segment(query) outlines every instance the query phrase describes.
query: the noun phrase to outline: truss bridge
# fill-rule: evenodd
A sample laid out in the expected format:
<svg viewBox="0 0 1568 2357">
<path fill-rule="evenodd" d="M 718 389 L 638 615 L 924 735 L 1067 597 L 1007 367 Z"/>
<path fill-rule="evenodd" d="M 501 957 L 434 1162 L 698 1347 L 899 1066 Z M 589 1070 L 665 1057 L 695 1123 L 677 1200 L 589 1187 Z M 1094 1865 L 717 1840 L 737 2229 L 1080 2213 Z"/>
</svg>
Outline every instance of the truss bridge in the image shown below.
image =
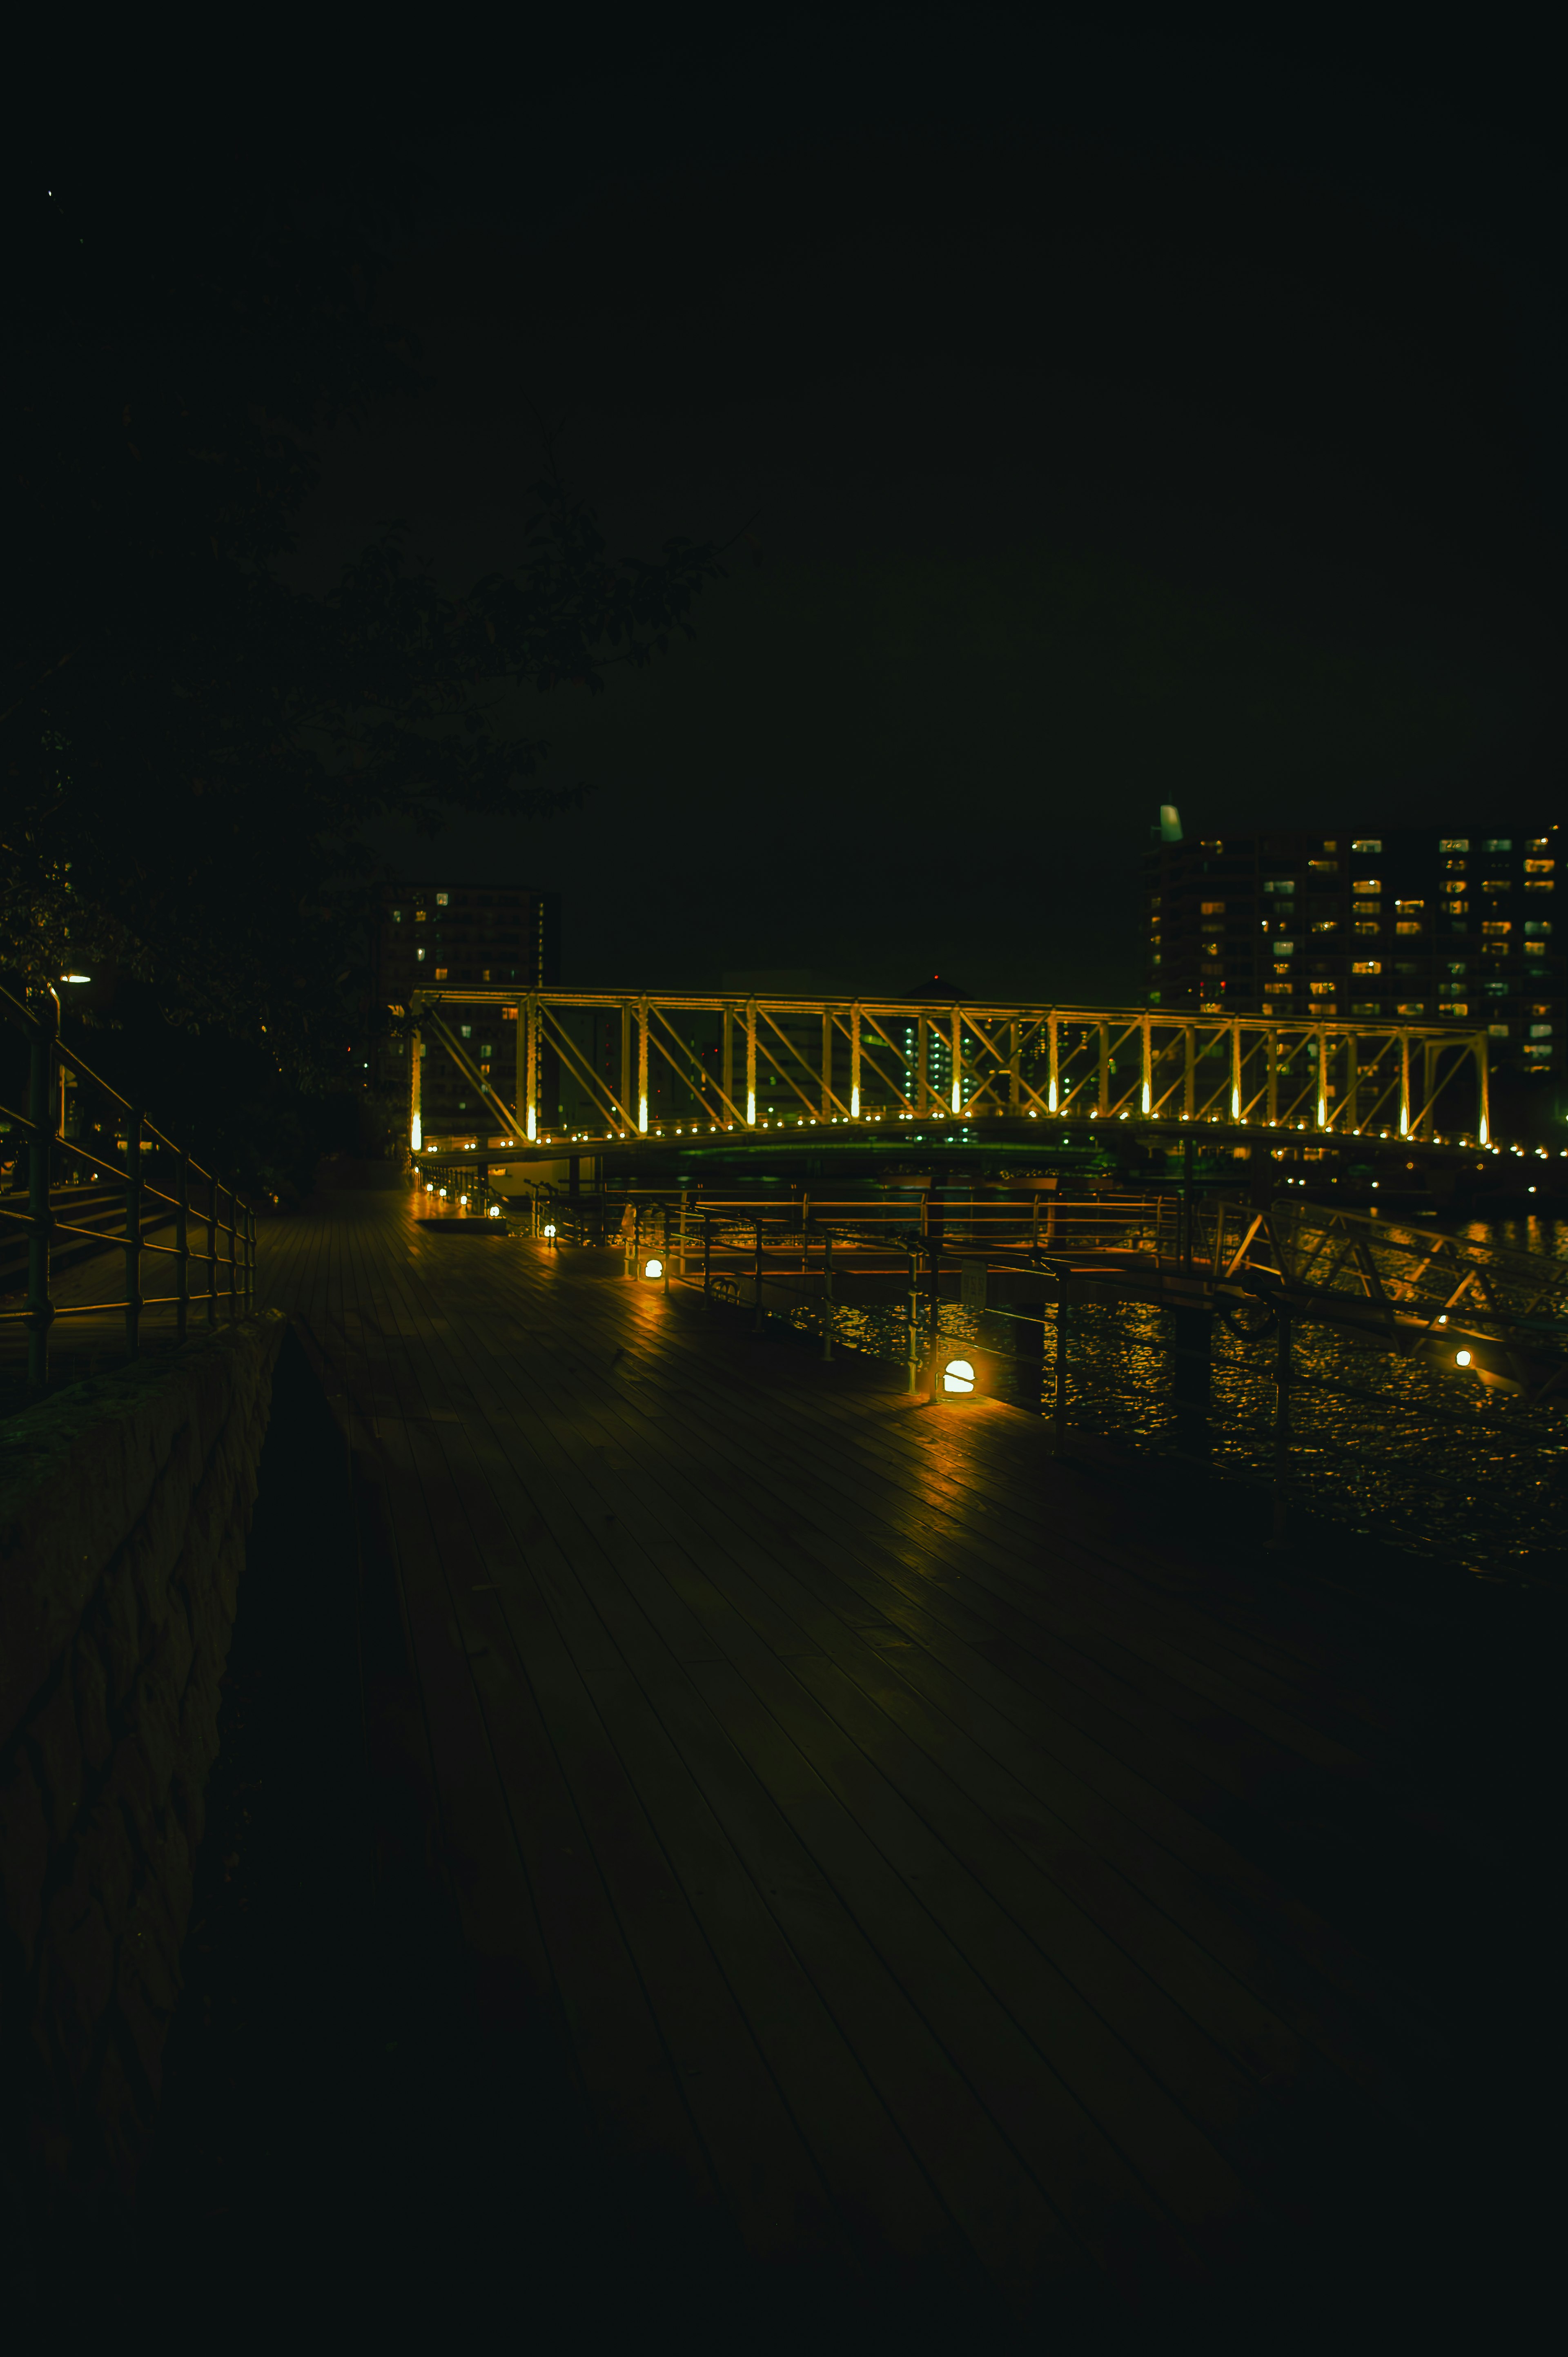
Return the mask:
<svg viewBox="0 0 1568 2357">
<path fill-rule="evenodd" d="M 610 1155 L 705 1136 L 742 1144 L 822 1127 L 886 1138 L 908 1124 L 955 1125 L 972 1137 L 1037 1135 L 1040 1123 L 1217 1125 L 1241 1137 L 1294 1129 L 1338 1138 L 1401 1139 L 1414 1148 L 1489 1146 L 1488 1038 L 1485 1029 L 1337 1020 L 1233 1017 L 1004 1002 L 560 989 L 463 989 L 418 994 L 410 1006 L 392 1009 L 411 1032 L 409 1133 L 415 1152 L 435 1134 L 421 1065 L 433 1053 L 447 1058 L 464 1081 L 467 1144 Z M 477 1015 L 492 1038 L 478 1053 L 471 1036 Z"/>
</svg>

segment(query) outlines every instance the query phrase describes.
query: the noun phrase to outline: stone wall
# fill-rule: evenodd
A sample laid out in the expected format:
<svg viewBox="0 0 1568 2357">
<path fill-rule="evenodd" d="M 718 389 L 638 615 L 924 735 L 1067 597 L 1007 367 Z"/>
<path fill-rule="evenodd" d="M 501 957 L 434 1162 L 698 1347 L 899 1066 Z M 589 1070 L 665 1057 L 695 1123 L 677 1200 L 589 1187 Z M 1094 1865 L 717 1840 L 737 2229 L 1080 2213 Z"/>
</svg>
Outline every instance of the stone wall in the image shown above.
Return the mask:
<svg viewBox="0 0 1568 2357">
<path fill-rule="evenodd" d="M 133 2188 L 155 2114 L 203 1820 L 203 1788 L 216 1752 L 220 1698 L 284 1318 L 274 1312 L 71 1388 L 0 1425 L 0 2107 L 5 2122 L 4 2179 L 94 2202 Z"/>
</svg>

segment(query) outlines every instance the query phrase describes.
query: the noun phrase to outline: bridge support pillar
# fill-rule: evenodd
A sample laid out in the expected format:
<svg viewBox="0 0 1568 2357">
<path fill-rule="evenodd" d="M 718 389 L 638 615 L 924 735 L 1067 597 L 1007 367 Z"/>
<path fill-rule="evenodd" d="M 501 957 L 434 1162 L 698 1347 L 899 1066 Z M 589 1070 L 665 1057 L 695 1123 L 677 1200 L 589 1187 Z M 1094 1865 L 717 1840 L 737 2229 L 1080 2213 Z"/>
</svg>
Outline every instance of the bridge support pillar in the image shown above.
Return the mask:
<svg viewBox="0 0 1568 2357">
<path fill-rule="evenodd" d="M 1176 1447 L 1183 1456 L 1207 1461 L 1210 1448 L 1209 1418 L 1212 1365 L 1212 1311 L 1207 1304 L 1176 1308 L 1174 1314 L 1173 1361 L 1173 1389 Z"/>
</svg>

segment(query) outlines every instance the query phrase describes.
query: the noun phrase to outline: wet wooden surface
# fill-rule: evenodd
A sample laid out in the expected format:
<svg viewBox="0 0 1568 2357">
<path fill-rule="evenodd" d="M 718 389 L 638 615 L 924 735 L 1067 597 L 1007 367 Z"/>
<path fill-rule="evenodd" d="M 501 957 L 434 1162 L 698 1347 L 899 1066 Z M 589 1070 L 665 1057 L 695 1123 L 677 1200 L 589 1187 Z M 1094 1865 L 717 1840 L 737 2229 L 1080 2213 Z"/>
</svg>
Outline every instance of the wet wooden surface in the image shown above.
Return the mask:
<svg viewBox="0 0 1568 2357">
<path fill-rule="evenodd" d="M 657 2158 L 764 2269 L 823 2260 L 875 2277 L 938 2261 L 1031 2316 L 1085 2284 L 1157 2307 L 1178 2289 L 1305 2276 L 1429 2133 L 1452 2062 L 1443 1999 L 1410 1921 L 1379 1910 L 1356 1861 L 1372 1841 L 1372 1868 L 1433 1812 L 1412 1763 L 1410 1651 L 1385 1625 L 1187 1526 L 1160 1538 L 1145 1497 L 1053 1461 L 1042 1421 L 985 1401 L 955 1408 L 906 1396 L 902 1371 L 750 1329 L 748 1314 L 622 1278 L 620 1255 L 421 1228 L 406 1197 L 346 1194 L 263 1225 L 258 1306 L 288 1309 L 339 1417 L 356 1471 L 367 1576 L 390 1584 L 418 1698 L 410 1751 L 432 1849 L 474 1952 L 521 1975 L 561 2040 L 586 2131 L 608 2155 Z"/>
</svg>

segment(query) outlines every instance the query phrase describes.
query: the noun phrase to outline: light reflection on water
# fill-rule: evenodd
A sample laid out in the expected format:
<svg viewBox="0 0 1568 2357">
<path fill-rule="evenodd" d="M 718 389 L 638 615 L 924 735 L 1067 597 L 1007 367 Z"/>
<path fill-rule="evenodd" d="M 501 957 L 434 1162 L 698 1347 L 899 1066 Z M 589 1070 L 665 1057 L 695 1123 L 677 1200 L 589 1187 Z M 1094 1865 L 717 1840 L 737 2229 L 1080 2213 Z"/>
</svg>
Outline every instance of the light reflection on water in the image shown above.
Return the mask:
<svg viewBox="0 0 1568 2357">
<path fill-rule="evenodd" d="M 1561 1573 L 1568 1505 L 1568 1393 L 1535 1408 L 1423 1359 L 1407 1359 L 1359 1346 L 1331 1328 L 1301 1325 L 1294 1349 L 1290 1481 L 1303 1503 L 1413 1548 L 1488 1569 Z M 1174 1439 L 1170 1315 L 1148 1305 L 1085 1304 L 1074 1308 L 1069 1342 L 1069 1423 L 1156 1450 Z M 1212 1462 L 1219 1472 L 1271 1480 L 1273 1463 L 1273 1336 L 1249 1344 L 1231 1336 L 1216 1319 L 1210 1415 Z M 847 1345 L 902 1361 L 908 1350 L 904 1312 L 892 1304 L 837 1308 L 834 1335 Z M 1456 1232 L 1477 1242 L 1568 1259 L 1568 1224 L 1533 1216 L 1468 1224 Z M 950 1345 L 982 1344 L 980 1318 L 952 1303 L 942 1304 L 938 1339 Z M 1041 1405 L 1047 1408 L 1055 1393 L 1054 1331 L 1047 1319 Z M 789 1313 L 789 1323 L 816 1331 L 815 1307 Z"/>
</svg>

